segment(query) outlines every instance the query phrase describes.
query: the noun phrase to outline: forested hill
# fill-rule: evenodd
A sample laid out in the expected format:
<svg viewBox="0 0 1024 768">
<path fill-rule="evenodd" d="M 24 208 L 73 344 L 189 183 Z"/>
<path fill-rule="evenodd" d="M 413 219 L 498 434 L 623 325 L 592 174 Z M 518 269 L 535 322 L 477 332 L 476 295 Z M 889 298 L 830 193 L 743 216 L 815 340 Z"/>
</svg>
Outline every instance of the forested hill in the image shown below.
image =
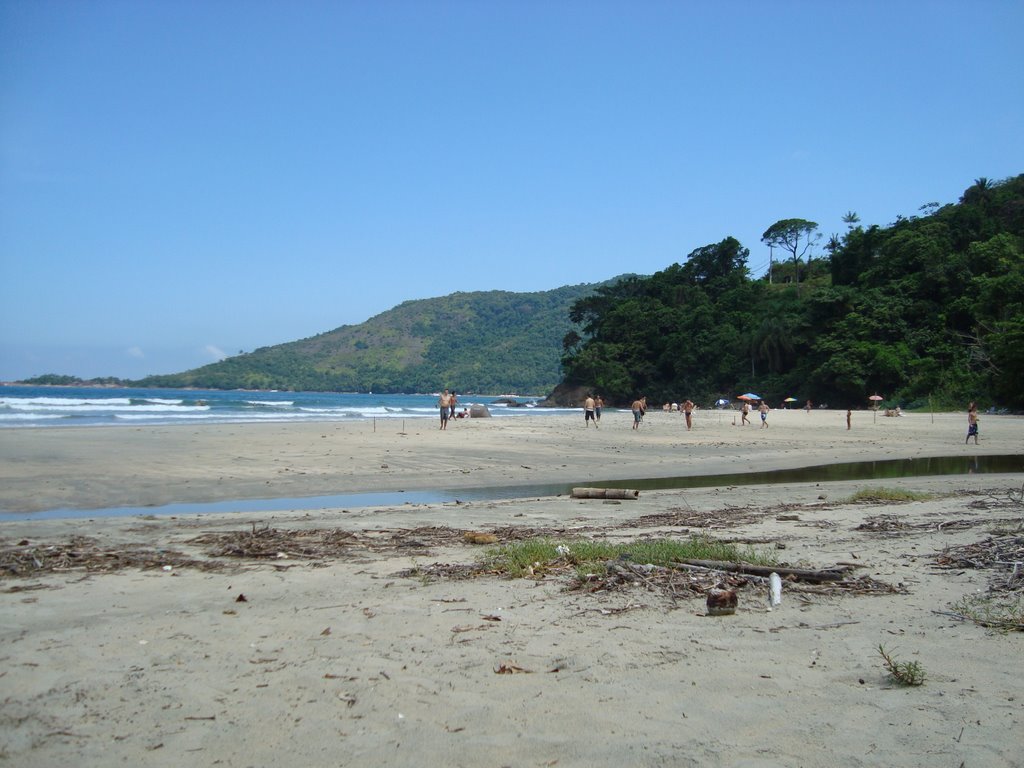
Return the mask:
<svg viewBox="0 0 1024 768">
<path fill-rule="evenodd" d="M 494 393 L 548 393 L 561 379 L 560 360 L 563 337 L 575 327 L 569 319 L 569 308 L 575 301 L 614 281 L 568 286 L 545 292 L 519 293 L 501 291 L 461 292 L 440 298 L 407 301 L 358 325 L 344 326 L 307 339 L 259 349 L 180 374 L 152 376 L 134 383 L 138 386 L 269 389 L 319 391 L 430 392 L 446 387 L 462 392 Z"/>
<path fill-rule="evenodd" d="M 813 260 L 817 224 L 803 219 L 785 219 L 767 228 L 762 241 L 788 257 L 776 265 L 771 278 L 750 279 L 746 264 L 749 250 L 732 237 L 693 251 L 683 265 L 675 264 L 648 278 L 629 279 L 575 302 L 571 315 L 583 330 L 565 339 L 565 379 L 552 398 L 572 399 L 581 387 L 597 391 L 609 402 L 621 404 L 643 394 L 656 403 L 690 398 L 704 404 L 750 391 L 776 405 L 788 397 L 841 407 L 863 407 L 873 393 L 906 407 L 924 404 L 963 408 L 970 402 L 1024 409 L 1024 179 L 1023 175 L 997 183 L 978 178 L 956 204 L 922 206 L 923 215 L 900 219 L 886 227 L 861 225 L 855 212 L 846 214 L 847 232 L 832 236 Z"/>
</svg>

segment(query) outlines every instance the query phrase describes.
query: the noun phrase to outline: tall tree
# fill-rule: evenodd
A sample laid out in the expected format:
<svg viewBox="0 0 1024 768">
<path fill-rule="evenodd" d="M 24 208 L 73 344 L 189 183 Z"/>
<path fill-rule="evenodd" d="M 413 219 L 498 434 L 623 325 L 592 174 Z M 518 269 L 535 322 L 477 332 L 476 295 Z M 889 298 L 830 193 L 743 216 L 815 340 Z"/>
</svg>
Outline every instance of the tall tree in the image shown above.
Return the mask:
<svg viewBox="0 0 1024 768">
<path fill-rule="evenodd" d="M 762 234 L 762 242 L 771 247 L 778 247 L 790 253 L 794 264 L 795 280 L 799 288 L 799 267 L 800 261 L 805 255 L 809 255 L 810 249 L 820 238 L 821 234 L 815 234 L 818 227 L 816 222 L 798 218 L 779 220 Z"/>
</svg>

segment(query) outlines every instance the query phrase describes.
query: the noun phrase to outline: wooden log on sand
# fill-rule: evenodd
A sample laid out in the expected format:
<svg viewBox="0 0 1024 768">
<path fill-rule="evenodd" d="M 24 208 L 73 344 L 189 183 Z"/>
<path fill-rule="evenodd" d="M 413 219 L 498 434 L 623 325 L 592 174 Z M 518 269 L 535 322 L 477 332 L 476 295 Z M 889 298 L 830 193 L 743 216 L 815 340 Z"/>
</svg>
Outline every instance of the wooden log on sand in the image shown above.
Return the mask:
<svg viewBox="0 0 1024 768">
<path fill-rule="evenodd" d="M 571 498 L 588 499 L 638 499 L 639 491 L 631 489 L 623 489 L 578 487 L 572 489 Z"/>
<path fill-rule="evenodd" d="M 816 570 L 774 566 L 760 566 L 744 563 L 690 559 L 680 561 L 677 567 L 695 566 L 703 570 L 718 570 L 766 577 L 770 577 L 772 573 L 776 573 L 783 578 L 791 577 L 797 580 L 815 583 L 820 583 L 830 581 L 838 581 L 844 579 L 850 568 L 845 566 L 839 566 L 829 569 Z"/>
</svg>

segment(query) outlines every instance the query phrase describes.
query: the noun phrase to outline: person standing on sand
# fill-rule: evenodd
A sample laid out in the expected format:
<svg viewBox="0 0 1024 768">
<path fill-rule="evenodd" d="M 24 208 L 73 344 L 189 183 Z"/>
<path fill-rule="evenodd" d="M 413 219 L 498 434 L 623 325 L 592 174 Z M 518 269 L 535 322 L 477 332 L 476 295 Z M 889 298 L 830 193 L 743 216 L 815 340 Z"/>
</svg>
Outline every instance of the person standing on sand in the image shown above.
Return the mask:
<svg viewBox="0 0 1024 768">
<path fill-rule="evenodd" d="M 852 409 L 848 408 L 846 416 L 847 431 L 851 429 Z"/>
<path fill-rule="evenodd" d="M 646 398 L 642 397 L 634 401 L 631 406 L 634 419 L 633 428 L 634 430 L 638 429 L 646 410 Z"/>
<path fill-rule="evenodd" d="M 763 429 L 768 427 L 767 420 L 767 416 L 770 409 L 764 401 L 761 401 L 759 408 L 760 416 Z"/>
<path fill-rule="evenodd" d="M 596 428 L 597 426 L 595 410 L 596 408 L 596 403 L 592 395 L 588 395 L 584 403 L 585 417 L 585 426 L 589 428 L 589 423 L 593 420 Z"/>
<path fill-rule="evenodd" d="M 452 391 L 449 406 L 449 419 L 454 419 L 456 414 L 457 395 L 455 391 Z"/>
<path fill-rule="evenodd" d="M 595 426 L 599 427 L 599 423 L 601 419 L 601 415 L 604 404 L 603 398 L 599 394 L 595 401 Z"/>
<path fill-rule="evenodd" d="M 441 395 L 438 402 L 438 406 L 440 410 L 440 429 L 445 431 L 449 418 L 450 418 L 452 397 L 447 388 Z"/>
<path fill-rule="evenodd" d="M 748 416 L 750 411 L 750 407 L 748 403 L 744 400 L 741 410 L 741 426 L 749 424 Z"/>
<path fill-rule="evenodd" d="M 965 441 L 965 445 L 969 443 L 971 437 L 973 436 L 977 446 L 979 439 L 979 427 L 976 403 L 972 402 L 969 404 L 968 417 L 968 432 Z"/>
<path fill-rule="evenodd" d="M 692 415 L 695 405 L 690 399 L 684 400 L 683 406 L 687 431 L 690 431 L 692 427 Z"/>
</svg>

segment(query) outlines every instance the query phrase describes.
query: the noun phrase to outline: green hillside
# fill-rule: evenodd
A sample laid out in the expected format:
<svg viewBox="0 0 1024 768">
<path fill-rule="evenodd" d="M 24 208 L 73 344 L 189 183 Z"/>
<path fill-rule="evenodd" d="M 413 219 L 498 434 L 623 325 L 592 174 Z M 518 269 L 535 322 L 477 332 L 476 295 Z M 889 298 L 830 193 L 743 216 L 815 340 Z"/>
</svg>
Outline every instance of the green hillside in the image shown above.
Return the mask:
<svg viewBox="0 0 1024 768">
<path fill-rule="evenodd" d="M 550 391 L 561 379 L 560 360 L 563 338 L 576 327 L 569 319 L 569 307 L 612 281 L 600 284 L 584 284 L 529 294 L 500 291 L 458 293 L 438 298 L 408 301 L 361 324 L 344 326 L 303 340 L 262 348 L 179 374 L 152 376 L 134 383 L 138 386 L 266 389 L 324 391 L 429 392 L 447 387 L 466 392 L 499 393 L 509 392 L 542 393 Z"/>
</svg>

